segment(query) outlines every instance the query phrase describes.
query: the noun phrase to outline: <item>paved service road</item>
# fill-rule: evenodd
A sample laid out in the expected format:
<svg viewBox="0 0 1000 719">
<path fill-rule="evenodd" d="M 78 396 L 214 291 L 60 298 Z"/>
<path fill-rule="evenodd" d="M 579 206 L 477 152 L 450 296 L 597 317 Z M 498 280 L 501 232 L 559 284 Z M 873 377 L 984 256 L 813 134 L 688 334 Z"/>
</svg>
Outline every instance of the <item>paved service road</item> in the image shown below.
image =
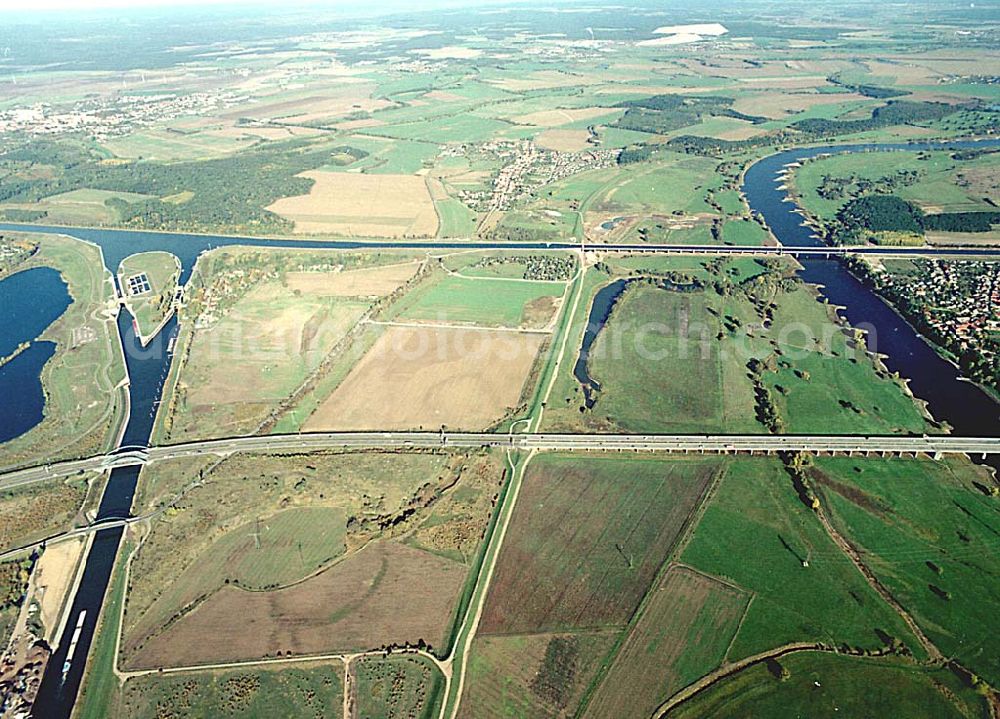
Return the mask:
<svg viewBox="0 0 1000 719">
<path fill-rule="evenodd" d="M 385 448 L 389 449 L 493 446 L 524 450 L 601 451 L 655 451 L 681 453 L 762 453 L 784 451 L 831 453 L 921 453 L 933 456 L 952 454 L 986 455 L 1000 453 L 1000 437 L 912 436 L 762 435 L 525 434 L 406 432 L 348 432 L 252 436 L 221 439 L 145 448 L 127 448 L 111 454 L 24 469 L 0 475 L 0 489 L 9 489 L 49 479 L 62 478 L 89 471 L 104 471 L 120 466 L 142 465 L 166 460 L 205 455 L 225 456 L 239 452 L 293 452 L 342 448 Z"/>
</svg>

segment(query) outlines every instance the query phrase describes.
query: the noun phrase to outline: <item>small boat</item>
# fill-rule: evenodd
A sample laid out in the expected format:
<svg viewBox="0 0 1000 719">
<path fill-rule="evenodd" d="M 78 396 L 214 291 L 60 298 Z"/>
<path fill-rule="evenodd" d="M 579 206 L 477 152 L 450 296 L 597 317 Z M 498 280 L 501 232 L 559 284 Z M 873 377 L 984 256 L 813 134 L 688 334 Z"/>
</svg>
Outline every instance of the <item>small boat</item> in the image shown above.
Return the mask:
<svg viewBox="0 0 1000 719">
<path fill-rule="evenodd" d="M 62 669 L 62 680 L 64 683 L 71 668 L 74 655 L 83 627 L 86 617 L 87 611 L 83 610 L 78 617 L 78 620 L 71 639 L 67 656 Z"/>
</svg>

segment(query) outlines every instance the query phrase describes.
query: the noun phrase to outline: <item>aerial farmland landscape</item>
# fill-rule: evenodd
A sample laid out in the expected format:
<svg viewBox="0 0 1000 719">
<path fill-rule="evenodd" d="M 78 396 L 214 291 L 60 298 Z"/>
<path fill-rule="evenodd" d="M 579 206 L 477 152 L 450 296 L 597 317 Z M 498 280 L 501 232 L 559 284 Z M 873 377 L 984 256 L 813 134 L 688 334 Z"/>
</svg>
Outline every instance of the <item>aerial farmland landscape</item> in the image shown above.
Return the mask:
<svg viewBox="0 0 1000 719">
<path fill-rule="evenodd" d="M 1000 2 L 978 1 L 631 0 L 624 2 L 309 0 L 278 5 L 248 0 L 40 0 L 31 6 L 0 0 L 0 719 L 177 719 L 191 717 L 386 719 L 661 719 L 877 717 L 983 719 L 1000 718 L 1000 167 Z"/>
</svg>

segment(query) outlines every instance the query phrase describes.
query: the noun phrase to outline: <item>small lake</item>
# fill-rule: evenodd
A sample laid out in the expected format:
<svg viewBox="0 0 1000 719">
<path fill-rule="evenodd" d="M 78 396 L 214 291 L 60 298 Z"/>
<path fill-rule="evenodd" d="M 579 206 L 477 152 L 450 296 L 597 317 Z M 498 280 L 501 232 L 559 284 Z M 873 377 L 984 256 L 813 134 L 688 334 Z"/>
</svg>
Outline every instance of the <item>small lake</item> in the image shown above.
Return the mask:
<svg viewBox="0 0 1000 719">
<path fill-rule="evenodd" d="M 590 351 L 598 335 L 608 320 L 616 302 L 632 280 L 624 279 L 618 279 L 601 288 L 597 293 L 592 304 L 577 360 L 574 366 L 574 376 L 580 383 L 584 393 L 586 408 L 593 408 L 596 402 L 595 390 L 600 391 L 600 384 L 590 376 L 588 363 Z"/>
<path fill-rule="evenodd" d="M 64 313 L 71 303 L 67 285 L 57 270 L 44 267 L 19 272 L 0 281 L 0 356 L 0 360 L 11 357 L 25 342 L 29 345 L 0 367 L 0 443 L 19 437 L 40 423 L 44 417 L 45 397 L 41 377 L 44 366 L 55 355 L 56 343 L 36 339 Z"/>
</svg>

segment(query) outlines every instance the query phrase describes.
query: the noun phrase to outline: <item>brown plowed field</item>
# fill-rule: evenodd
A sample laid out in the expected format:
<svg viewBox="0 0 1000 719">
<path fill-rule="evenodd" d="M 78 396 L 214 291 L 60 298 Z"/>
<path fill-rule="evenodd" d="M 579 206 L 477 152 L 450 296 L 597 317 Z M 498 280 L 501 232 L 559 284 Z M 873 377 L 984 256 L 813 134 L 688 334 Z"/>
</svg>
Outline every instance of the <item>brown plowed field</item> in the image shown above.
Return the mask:
<svg viewBox="0 0 1000 719">
<path fill-rule="evenodd" d="M 161 633 L 145 642 L 129 660 L 130 668 L 154 668 L 249 660 L 285 653 L 314 654 L 376 648 L 386 644 L 425 641 L 437 646 L 444 643 L 467 568 L 457 562 L 394 542 L 377 542 L 321 573 L 299 584 L 273 591 L 251 592 L 227 585 Z"/>
</svg>

